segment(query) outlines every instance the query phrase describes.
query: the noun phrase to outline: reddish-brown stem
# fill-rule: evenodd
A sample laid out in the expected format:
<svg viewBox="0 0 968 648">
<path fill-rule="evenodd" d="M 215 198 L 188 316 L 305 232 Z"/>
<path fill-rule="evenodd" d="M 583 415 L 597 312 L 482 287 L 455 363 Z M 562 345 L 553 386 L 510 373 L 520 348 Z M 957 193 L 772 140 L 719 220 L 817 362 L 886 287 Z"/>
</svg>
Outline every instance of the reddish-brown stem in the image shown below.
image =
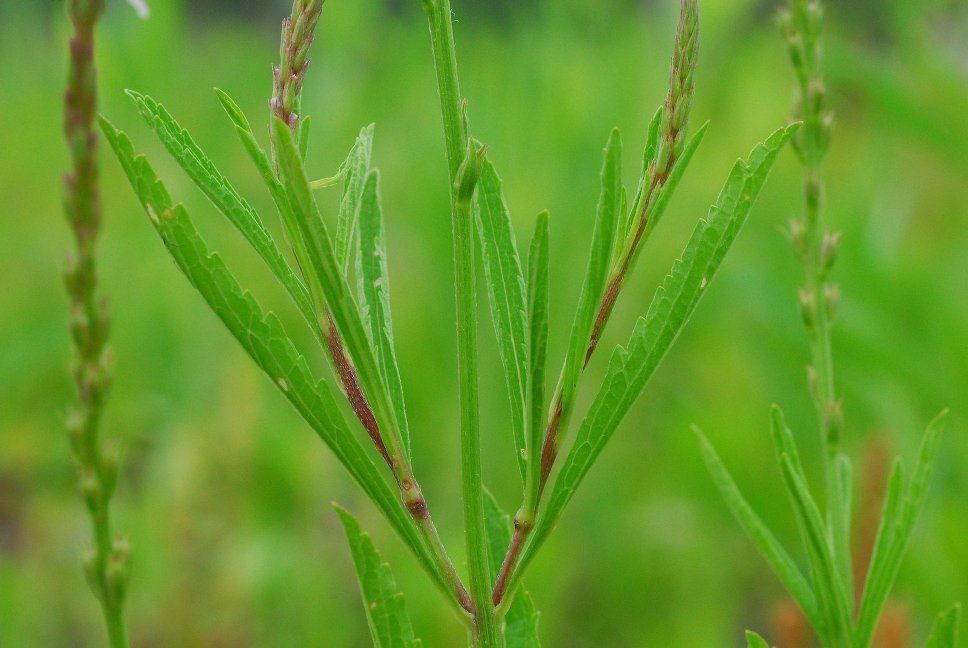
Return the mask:
<svg viewBox="0 0 968 648">
<path fill-rule="evenodd" d="M 616 303 L 625 279 L 649 224 L 648 211 L 657 192 L 663 185 L 668 176 L 668 170 L 657 172 L 653 166 L 648 191 L 641 204 L 632 241 L 607 286 L 598 309 L 584 358 L 583 368 L 587 365 L 596 350 L 602 334 Z M 555 401 L 553 413 L 547 425 L 542 448 L 539 483 L 533 509 L 530 516 L 532 520 L 558 455 L 559 432 L 564 411 L 564 404 L 560 391 Z M 516 567 L 533 523 L 523 523 L 516 519 L 514 532 L 507 552 L 498 574 L 492 596 L 495 606 L 499 605 L 505 596 L 512 572 Z M 671 158 L 669 164 L 670 169 L 676 159 Z"/>
<path fill-rule="evenodd" d="M 326 343 L 342 387 L 351 407 L 378 451 L 392 471 L 393 463 L 387 449 L 374 414 L 361 387 L 357 373 L 345 353 L 341 338 L 337 330 L 331 314 L 327 313 L 328 323 L 328 332 L 326 336 Z"/>
<path fill-rule="evenodd" d="M 502 601 L 507 590 L 511 574 L 519 558 L 525 542 L 529 534 L 532 527 L 530 524 L 526 525 L 521 524 L 516 521 L 513 535 L 504 561 L 497 577 L 492 595 L 492 601 L 495 607 L 499 606 Z"/>
</svg>

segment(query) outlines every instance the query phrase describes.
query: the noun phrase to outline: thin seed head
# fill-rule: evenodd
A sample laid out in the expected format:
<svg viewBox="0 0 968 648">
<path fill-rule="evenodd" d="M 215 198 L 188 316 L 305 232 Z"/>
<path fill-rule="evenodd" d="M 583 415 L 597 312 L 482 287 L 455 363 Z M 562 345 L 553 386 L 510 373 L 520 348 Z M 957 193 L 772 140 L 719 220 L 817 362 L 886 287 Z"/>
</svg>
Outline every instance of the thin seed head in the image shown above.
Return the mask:
<svg viewBox="0 0 968 648">
<path fill-rule="evenodd" d="M 668 94 L 664 104 L 664 111 L 660 129 L 661 147 L 656 163 L 656 179 L 661 185 L 665 181 L 683 150 L 695 89 L 694 71 L 696 66 L 699 48 L 699 11 L 698 0 L 681 0 L 680 17 L 671 65 Z"/>
<path fill-rule="evenodd" d="M 309 64 L 308 54 L 315 37 L 315 31 L 325 0 L 294 0 L 291 16 L 283 20 L 280 48 L 280 66 L 273 68 L 273 96 L 270 102 L 270 106 L 274 114 L 294 128 L 298 125 L 299 99 L 306 70 Z"/>
</svg>

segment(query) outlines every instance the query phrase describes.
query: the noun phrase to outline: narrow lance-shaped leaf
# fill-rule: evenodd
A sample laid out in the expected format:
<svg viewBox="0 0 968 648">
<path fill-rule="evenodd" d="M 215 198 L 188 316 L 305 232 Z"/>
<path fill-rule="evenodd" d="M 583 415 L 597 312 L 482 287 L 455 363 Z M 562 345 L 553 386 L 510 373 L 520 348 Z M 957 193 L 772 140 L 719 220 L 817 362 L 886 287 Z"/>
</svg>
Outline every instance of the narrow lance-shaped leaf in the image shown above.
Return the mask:
<svg viewBox="0 0 968 648">
<path fill-rule="evenodd" d="M 929 425 L 922 441 L 914 474 L 900 502 L 890 502 L 890 498 L 885 504 L 885 511 L 875 544 L 860 606 L 855 635 L 859 645 L 866 645 L 875 630 L 877 621 L 898 574 L 900 566 L 917 518 L 922 508 L 938 450 L 940 437 L 948 413 L 945 409 Z M 893 505 L 892 511 L 888 509 L 888 503 Z"/>
<path fill-rule="evenodd" d="M 219 257 L 209 251 L 196 231 L 183 207 L 173 205 L 170 196 L 144 157 L 136 157 L 130 140 L 102 118 L 101 126 L 151 221 L 178 266 L 241 345 L 327 445 L 413 551 L 421 564 L 445 592 L 449 590 L 419 537 L 411 519 L 366 450 L 347 427 L 340 410 L 325 382 L 314 377 L 304 357 L 300 355 L 274 315 L 264 313 L 254 298 L 243 290 Z"/>
<path fill-rule="evenodd" d="M 642 203 L 645 199 L 649 181 L 649 170 L 656 158 L 658 152 L 660 137 L 660 129 L 664 107 L 660 105 L 650 122 L 647 135 L 647 139 L 643 154 L 643 163 L 636 192 L 635 198 L 630 209 L 625 212 L 623 223 L 615 242 L 613 263 L 618 259 L 624 244 L 629 238 L 636 216 L 640 212 Z"/>
<path fill-rule="evenodd" d="M 312 121 L 312 117 L 307 115 L 302 117 L 299 121 L 298 126 L 297 138 L 300 154 L 304 161 L 308 154 L 309 143 Z"/>
<path fill-rule="evenodd" d="M 485 158 L 477 190 L 477 223 L 483 258 L 487 290 L 495 333 L 504 370 L 511 411 L 511 427 L 516 450 L 516 459 L 522 480 L 525 478 L 527 445 L 526 436 L 528 414 L 526 410 L 529 370 L 529 341 L 525 283 L 512 225 L 501 182 L 490 161 Z"/>
<path fill-rule="evenodd" d="M 843 589 L 853 598 L 854 587 L 852 558 L 851 525 L 853 491 L 852 487 L 853 471 L 851 461 L 843 452 L 837 452 L 833 458 L 829 477 L 832 481 L 828 489 L 829 500 L 827 510 L 828 531 L 830 535 L 836 564 Z"/>
<path fill-rule="evenodd" d="M 758 634 L 755 631 L 746 631 L 747 648 L 771 648 L 767 641 Z"/>
<path fill-rule="evenodd" d="M 538 626 L 539 614 L 536 610 L 531 596 L 525 591 L 519 591 L 511 603 L 505 616 L 505 628 L 504 632 L 506 648 L 537 648 L 540 644 L 538 637 Z M 492 578 L 496 576 L 501 566 L 505 551 L 511 541 L 512 529 L 512 520 L 501 508 L 490 492 L 485 489 L 484 507 L 489 548 L 489 559 Z"/>
<path fill-rule="evenodd" d="M 228 219 L 251 245 L 282 284 L 307 320 L 314 324 L 315 319 L 306 287 L 299 280 L 277 247 L 262 220 L 251 206 L 218 170 L 193 139 L 166 110 L 163 106 L 148 96 L 129 90 L 128 94 L 144 119 L 154 130 L 163 144 L 175 160 L 185 171 L 193 182 Z"/>
<path fill-rule="evenodd" d="M 357 231 L 357 220 L 359 216 L 363 191 L 371 163 L 374 129 L 375 125 L 371 124 L 361 130 L 355 142 L 341 168 L 343 179 L 343 186 L 338 213 L 335 247 L 336 256 L 344 274 L 348 272 L 354 242 L 353 239 Z"/>
<path fill-rule="evenodd" d="M 407 613 L 403 594 L 399 590 L 389 564 L 383 562 L 369 535 L 363 531 L 355 517 L 340 506 L 333 504 L 334 508 L 341 519 L 354 562 L 372 640 L 375 648 L 417 648 L 422 644 L 415 636 L 410 618 Z"/>
<path fill-rule="evenodd" d="M 372 408 L 384 440 L 394 453 L 405 453 L 394 411 L 383 383 L 374 352 L 369 342 L 359 310 L 354 300 L 347 281 L 338 264 L 329 234 L 320 217 L 302 161 L 287 125 L 277 118 L 273 118 L 271 132 L 287 197 L 293 212 L 292 234 L 307 260 L 308 266 L 305 270 L 315 279 L 314 283 L 322 293 L 360 378 L 360 382 Z"/>
<path fill-rule="evenodd" d="M 816 616 L 810 620 L 823 642 L 834 643 L 836 635 L 832 635 L 837 629 L 837 603 L 828 584 L 823 579 L 823 572 L 817 570 L 816 554 L 810 553 L 816 603 Z M 799 453 L 792 432 L 787 425 L 781 409 L 774 404 L 771 414 L 771 431 L 774 443 L 777 462 L 781 467 L 787 459 L 791 469 L 809 493 L 807 479 L 800 460 Z M 803 516 L 797 516 L 797 523 L 801 535 L 806 541 L 808 532 Z"/>
<path fill-rule="evenodd" d="M 739 232 L 779 152 L 797 128 L 795 124 L 778 130 L 763 143 L 754 148 L 747 161 L 737 162 L 719 197 L 706 219 L 699 222 L 683 254 L 658 289 L 646 316 L 640 319 L 626 347 L 620 347 L 613 353 L 604 382 L 578 432 L 573 446 L 556 481 L 549 503 L 527 545 L 517 572 L 521 572 L 545 539 L 587 472 L 682 330 Z"/>
<path fill-rule="evenodd" d="M 395 351 L 389 296 L 389 278 L 387 269 L 385 233 L 379 195 L 379 173 L 375 169 L 367 175 L 360 204 L 359 230 L 360 244 L 360 277 L 362 288 L 362 302 L 371 340 L 376 350 L 377 359 L 394 408 L 406 451 L 410 457 L 410 436 L 401 378 Z"/>
<path fill-rule="evenodd" d="M 729 509 L 754 545 L 770 566 L 812 624 L 820 623 L 815 598 L 810 586 L 798 567 L 770 530 L 762 521 L 745 499 L 731 475 L 711 444 L 698 428 L 694 428 L 700 441 L 702 455 L 713 480 Z"/>
<path fill-rule="evenodd" d="M 226 93 L 219 89 L 215 89 L 216 94 L 226 113 L 233 122 L 236 132 L 246 151 L 260 173 L 284 223 L 292 221 L 291 210 L 284 188 L 273 170 L 269 157 L 256 139 L 250 124 L 238 104 Z"/>
<path fill-rule="evenodd" d="M 851 601 L 838 575 L 836 563 L 820 511 L 812 497 L 806 484 L 788 456 L 784 454 L 780 459 L 781 472 L 791 500 L 798 521 L 814 575 L 814 590 L 817 596 L 821 616 L 825 618 L 826 624 L 832 633 L 832 637 L 845 640 L 851 636 Z"/>
<path fill-rule="evenodd" d="M 958 640 L 961 608 L 959 604 L 956 604 L 938 615 L 933 625 L 931 633 L 925 645 L 925 648 L 958 648 Z"/>
<path fill-rule="evenodd" d="M 537 218 L 529 252 L 528 265 L 528 306 L 530 349 L 529 383 L 530 387 L 527 458 L 529 464 L 527 473 L 532 481 L 528 485 L 532 493 L 537 492 L 540 475 L 541 446 L 545 420 L 545 378 L 548 342 L 549 318 L 549 214 L 545 210 Z"/>
<path fill-rule="evenodd" d="M 601 180 L 602 186 L 597 212 L 589 260 L 575 318 L 570 337 L 565 362 L 556 392 L 556 400 L 562 403 L 562 412 L 559 427 L 559 436 L 566 429 L 575 391 L 584 362 L 597 311 L 605 289 L 620 209 L 622 190 L 622 141 L 619 129 L 613 129 L 605 149 Z"/>
<path fill-rule="evenodd" d="M 662 187 L 649 213 L 649 221 L 646 236 L 660 223 L 670 201 L 696 152 L 701 144 L 708 129 L 709 123 L 707 120 L 687 142 L 680 157 L 676 161 L 668 177 Z"/>
</svg>

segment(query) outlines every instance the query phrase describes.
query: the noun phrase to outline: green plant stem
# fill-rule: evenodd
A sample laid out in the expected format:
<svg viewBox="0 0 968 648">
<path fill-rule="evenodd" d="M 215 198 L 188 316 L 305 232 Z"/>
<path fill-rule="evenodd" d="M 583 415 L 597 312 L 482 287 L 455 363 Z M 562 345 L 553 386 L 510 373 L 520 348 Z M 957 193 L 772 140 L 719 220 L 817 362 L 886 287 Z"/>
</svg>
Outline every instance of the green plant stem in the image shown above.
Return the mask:
<svg viewBox="0 0 968 648">
<path fill-rule="evenodd" d="M 826 94 L 822 66 L 821 36 L 823 20 L 822 5 L 816 0 L 791 0 L 789 7 L 780 17 L 781 26 L 786 33 L 790 55 L 798 82 L 794 113 L 804 121 L 804 127 L 794 142 L 803 168 L 804 220 L 791 223 L 791 237 L 805 267 L 805 286 L 801 293 L 801 308 L 810 346 L 811 364 L 809 373 L 810 387 L 816 410 L 823 458 L 828 531 L 840 579 L 853 600 L 853 582 L 851 561 L 849 485 L 842 484 L 836 464 L 847 461 L 840 453 L 840 436 L 843 425 L 841 406 L 836 394 L 831 339 L 831 327 L 838 300 L 838 287 L 828 279 L 835 260 L 838 237 L 827 232 L 823 217 L 824 185 L 820 169 L 828 148 L 832 121 L 825 107 Z"/>
<path fill-rule="evenodd" d="M 358 372 L 347 353 L 329 307 L 310 277 L 305 274 L 312 266 L 298 244 L 293 244 L 294 253 L 313 294 L 313 303 L 318 312 L 317 327 L 339 381 L 341 388 L 356 416 L 388 466 L 399 488 L 404 505 L 422 536 L 439 571 L 439 576 L 460 617 L 465 620 L 472 607 L 470 598 L 440 537 L 397 430 L 382 430 L 360 380 Z M 299 136 L 300 112 L 302 82 L 309 64 L 308 51 L 312 43 L 324 0 L 294 0 L 291 16 L 283 21 L 280 65 L 274 69 L 273 97 L 270 101 L 271 114 L 284 122 L 295 137 Z M 279 164 L 276 158 L 275 165 L 278 173 Z"/>
<path fill-rule="evenodd" d="M 95 250 L 101 226 L 101 213 L 96 156 L 97 136 L 94 129 L 97 101 L 96 74 L 94 66 L 94 31 L 103 11 L 102 0 L 69 0 L 67 7 L 73 30 L 70 46 L 70 66 L 65 102 L 65 135 L 71 156 L 72 168 L 66 179 L 65 213 L 74 236 L 76 250 L 65 273 L 65 282 L 71 304 L 71 325 L 75 354 L 73 373 L 78 399 L 69 416 L 67 425 L 82 492 L 91 518 L 93 550 L 85 560 L 85 571 L 89 585 L 100 603 L 110 646 L 120 648 L 128 645 L 123 606 L 127 577 L 128 548 L 126 540 L 112 538 L 110 503 L 117 481 L 117 458 L 104 452 L 100 436 L 101 417 L 110 382 L 108 340 L 110 324 L 106 305 L 97 295 L 98 279 Z"/>
<path fill-rule="evenodd" d="M 446 152 L 449 172 L 455 271 L 458 357 L 458 380 L 461 426 L 462 483 L 465 534 L 470 572 L 470 590 L 474 608 L 474 644 L 484 647 L 501 645 L 501 635 L 491 602 L 491 588 L 488 562 L 481 463 L 477 366 L 476 285 L 474 258 L 474 230 L 471 198 L 477 177 L 461 177 L 461 167 L 467 149 L 466 164 L 473 168 L 478 152 L 468 146 L 467 127 L 462 108 L 457 70 L 456 51 L 449 0 L 422 0 L 429 22 L 442 117 Z"/>
<path fill-rule="evenodd" d="M 623 243 L 619 257 L 612 265 L 588 340 L 581 372 L 585 368 L 596 350 L 627 276 L 634 266 L 643 242 L 652 231 L 651 209 L 683 151 L 694 92 L 694 73 L 699 47 L 698 1 L 694 0 L 681 0 L 679 23 L 670 70 L 668 93 L 665 100 L 661 132 L 661 146 L 648 171 L 647 184 L 633 215 L 634 230 Z M 540 473 L 536 479 L 527 478 L 523 505 L 516 515 L 512 539 L 496 580 L 492 601 L 497 607 L 501 604 L 536 518 L 542 495 L 558 455 L 561 436 L 569 421 L 573 407 L 573 398 L 566 399 L 562 381 L 566 371 L 564 367 L 556 390 L 541 450 Z"/>
</svg>

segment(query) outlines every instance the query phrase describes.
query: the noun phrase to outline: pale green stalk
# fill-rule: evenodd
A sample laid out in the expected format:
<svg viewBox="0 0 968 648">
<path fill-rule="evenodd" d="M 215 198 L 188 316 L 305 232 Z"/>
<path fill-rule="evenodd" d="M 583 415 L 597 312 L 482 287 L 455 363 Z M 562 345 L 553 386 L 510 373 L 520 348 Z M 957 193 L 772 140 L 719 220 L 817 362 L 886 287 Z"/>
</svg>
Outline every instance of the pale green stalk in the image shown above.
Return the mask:
<svg viewBox="0 0 968 648">
<path fill-rule="evenodd" d="M 112 537 L 110 501 L 117 485 L 118 463 L 116 456 L 106 453 L 99 435 L 104 403 L 110 386 L 109 352 L 107 345 L 110 322 L 105 302 L 97 294 L 98 278 L 95 249 L 101 226 L 101 209 L 96 155 L 97 136 L 94 130 L 97 102 L 96 72 L 94 66 L 94 30 L 104 10 L 103 0 L 69 0 L 67 7 L 73 30 L 70 46 L 70 64 L 65 103 L 65 134 L 73 166 L 66 177 L 65 213 L 73 234 L 76 250 L 64 275 L 71 308 L 70 321 L 75 353 L 72 371 L 77 392 L 77 402 L 68 416 L 67 426 L 81 488 L 92 523 L 93 547 L 84 564 L 87 580 L 101 607 L 111 648 L 128 646 L 123 607 L 126 587 L 129 549 L 126 539 Z"/>
<path fill-rule="evenodd" d="M 833 119 L 825 106 L 825 88 L 822 67 L 821 37 L 823 10 L 819 0 L 792 0 L 789 9 L 781 14 L 780 21 L 787 37 L 790 56 L 798 81 L 794 115 L 805 124 L 793 141 L 804 171 L 804 219 L 791 221 L 791 238 L 805 268 L 806 282 L 800 293 L 800 307 L 810 343 L 811 359 L 809 378 L 811 393 L 816 407 L 824 459 L 824 475 L 827 497 L 827 522 L 840 579 L 853 598 L 850 532 L 850 478 L 849 463 L 839 450 L 843 421 L 841 404 L 836 395 L 831 344 L 831 325 L 839 300 L 839 287 L 828 278 L 835 259 L 840 235 L 826 231 L 823 216 L 824 184 L 820 171 L 829 143 Z"/>
<path fill-rule="evenodd" d="M 428 18 L 439 94 L 450 182 L 455 272 L 458 358 L 458 387 L 461 415 L 462 477 L 465 535 L 470 573 L 470 591 L 474 609 L 474 643 L 482 648 L 502 644 L 502 637 L 491 599 L 491 580 L 488 567 L 488 554 L 484 510 L 484 495 L 481 469 L 477 357 L 476 306 L 476 287 L 472 196 L 480 174 L 481 150 L 468 140 L 467 127 L 460 94 L 450 0 L 422 0 Z"/>
</svg>

